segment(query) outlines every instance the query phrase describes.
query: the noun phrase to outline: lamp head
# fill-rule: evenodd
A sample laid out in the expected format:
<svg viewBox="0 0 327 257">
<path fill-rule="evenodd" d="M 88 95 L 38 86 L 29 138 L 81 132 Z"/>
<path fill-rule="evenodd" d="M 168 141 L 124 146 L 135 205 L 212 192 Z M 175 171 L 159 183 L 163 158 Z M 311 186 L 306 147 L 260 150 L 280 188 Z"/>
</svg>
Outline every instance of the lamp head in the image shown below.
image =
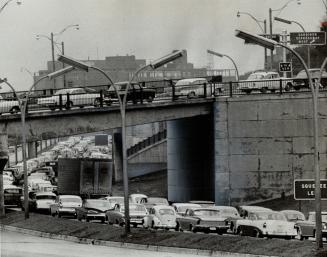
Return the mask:
<svg viewBox="0 0 327 257">
<path fill-rule="evenodd" d="M 217 52 L 211 50 L 207 50 L 207 53 L 220 57 L 224 57 L 224 55 Z"/>
<path fill-rule="evenodd" d="M 0 84 L 6 82 L 7 80 L 7 78 L 2 78 L 4 79 L 0 78 Z"/>
<path fill-rule="evenodd" d="M 278 17 L 274 17 L 274 20 L 284 23 L 288 24 L 292 24 L 292 21 Z"/>
<path fill-rule="evenodd" d="M 238 10 L 237 15 L 238 19 L 240 16 L 240 12 Z"/>
<path fill-rule="evenodd" d="M 50 80 L 62 75 L 63 75 L 75 69 L 75 67 L 71 66 L 67 66 L 69 67 L 66 67 L 57 71 L 51 73 L 46 76 L 50 79 Z"/>
<path fill-rule="evenodd" d="M 262 46 L 271 50 L 274 50 L 275 47 L 278 43 L 276 41 L 260 36 L 246 32 L 238 30 L 235 30 L 235 36 L 245 40 L 249 43 L 257 44 L 258 45 Z"/>
<path fill-rule="evenodd" d="M 17 5 L 21 5 L 23 3 L 21 1 L 17 0 L 16 3 Z"/>
<path fill-rule="evenodd" d="M 161 58 L 154 61 L 150 64 L 150 66 L 152 69 L 156 69 L 166 64 L 179 58 L 183 56 L 183 51 L 181 50 L 177 51 L 176 51 Z"/>
<path fill-rule="evenodd" d="M 69 57 L 63 55 L 59 55 L 58 60 L 59 61 L 72 66 L 76 68 L 77 68 L 87 71 L 89 70 L 90 66 L 82 62 Z"/>
</svg>

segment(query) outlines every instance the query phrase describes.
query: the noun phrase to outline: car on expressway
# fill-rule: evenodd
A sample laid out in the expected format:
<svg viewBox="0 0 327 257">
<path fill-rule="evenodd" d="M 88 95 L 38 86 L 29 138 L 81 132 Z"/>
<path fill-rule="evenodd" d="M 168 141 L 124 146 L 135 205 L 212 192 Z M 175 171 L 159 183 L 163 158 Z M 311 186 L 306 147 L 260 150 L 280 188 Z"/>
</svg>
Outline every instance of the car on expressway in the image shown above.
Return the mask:
<svg viewBox="0 0 327 257">
<path fill-rule="evenodd" d="M 19 102 L 17 100 L 11 99 L 10 100 L 4 99 L 0 94 L 0 116 L 3 113 L 9 113 L 13 114 L 16 113 L 20 111 Z"/>
<path fill-rule="evenodd" d="M 298 231 L 298 235 L 300 239 L 300 240 L 307 239 L 310 237 L 315 237 L 315 229 L 316 225 L 315 222 L 315 212 L 309 212 L 307 220 L 300 220 L 296 221 L 296 226 Z M 327 212 L 323 211 L 322 213 L 321 211 L 322 225 L 322 237 L 326 238 L 327 240 Z"/>
<path fill-rule="evenodd" d="M 147 214 L 148 213 L 144 205 L 140 204 L 136 204 L 130 203 L 129 206 L 130 224 L 134 226 L 135 227 L 137 227 L 137 225 L 142 225 L 144 221 L 143 220 L 144 218 Z M 105 215 L 106 215 L 106 219 L 108 222 L 108 224 L 118 224 L 121 226 L 125 225 L 125 216 L 124 214 L 125 210 L 125 206 L 122 204 L 116 204 L 114 208 L 115 209 L 109 210 L 107 211 Z"/>
<path fill-rule="evenodd" d="M 31 191 L 28 195 L 29 195 L 28 204 L 29 202 L 29 208 L 31 211 L 42 212 L 50 212 L 50 205 L 55 203 L 56 196 L 57 195 L 51 192 L 35 192 Z M 24 209 L 24 199 L 25 198 L 21 197 L 21 204 L 23 211 Z"/>
<path fill-rule="evenodd" d="M 173 207 L 172 206 L 162 205 L 156 205 L 152 207 L 151 207 L 148 214 L 144 217 L 143 226 L 146 228 L 151 228 L 156 229 L 160 228 L 169 229 L 176 229 L 176 213 Z"/>
<path fill-rule="evenodd" d="M 3 184 L 4 199 L 4 203 L 5 207 L 16 207 L 21 206 L 21 198 L 23 193 L 22 188 L 18 187 L 19 186 L 5 184 L 4 186 Z"/>
<path fill-rule="evenodd" d="M 220 211 L 221 215 L 224 217 L 226 217 L 230 227 L 231 232 L 232 231 L 234 231 L 234 228 L 237 220 L 241 219 L 241 215 L 240 217 L 238 210 L 235 207 L 231 206 L 214 206 L 213 208 Z"/>
<path fill-rule="evenodd" d="M 177 96 L 185 96 L 188 98 L 210 96 L 214 95 L 214 91 L 211 86 L 208 82 L 206 78 L 189 78 L 185 79 L 182 79 L 177 81 L 175 85 L 175 91 Z"/>
<path fill-rule="evenodd" d="M 80 196 L 74 195 L 60 195 L 56 197 L 55 203 L 51 204 L 50 207 L 50 214 L 53 216 L 61 217 L 62 216 L 71 216 L 76 217 L 76 208 L 81 207 L 82 205 L 82 200 Z"/>
<path fill-rule="evenodd" d="M 143 100 L 145 100 L 149 103 L 153 101 L 156 95 L 156 93 L 155 89 L 149 88 L 146 87 L 138 83 L 132 83 L 127 91 L 126 102 L 132 101 L 134 105 L 135 104 L 139 102 L 143 102 Z M 118 99 L 117 94 L 115 88 L 116 88 L 121 99 L 123 98 L 128 82 L 123 81 L 125 82 L 118 82 L 113 85 L 115 86 L 110 86 L 110 87 L 104 94 L 104 98 L 103 100 L 106 105 L 110 105 L 114 102 L 119 100 Z"/>
<path fill-rule="evenodd" d="M 294 88 L 296 90 L 300 90 L 301 88 L 305 88 L 309 89 L 309 87 L 307 75 L 305 70 L 301 70 L 296 76 L 293 80 L 293 83 L 292 88 Z M 313 69 L 309 69 L 310 74 L 313 81 L 313 82 L 317 81 L 320 75 L 320 69 L 318 68 L 311 68 Z M 321 82 L 321 86 L 319 86 L 324 88 L 327 87 L 327 72 L 324 70 L 322 74 Z"/>
<path fill-rule="evenodd" d="M 166 198 L 158 197 L 147 197 L 140 199 L 139 203 L 144 205 L 147 209 L 148 210 L 152 207 L 156 205 L 169 205 L 168 200 Z"/>
<path fill-rule="evenodd" d="M 240 219 L 236 221 L 235 228 L 236 233 L 243 236 L 266 237 L 281 237 L 290 239 L 297 237 L 297 230 L 294 222 L 287 221 L 286 217 L 282 213 L 274 211 L 258 210 L 253 210 L 248 212 L 246 217 L 244 219 Z"/>
<path fill-rule="evenodd" d="M 41 97 L 37 99 L 37 104 L 41 106 L 49 107 L 51 110 L 55 110 L 56 108 L 60 107 L 60 104 L 67 109 L 68 109 L 74 106 L 82 107 L 87 106 L 99 106 L 100 102 L 100 93 L 88 93 L 84 88 L 80 88 L 76 87 L 77 88 L 67 88 L 58 90 L 53 96 L 47 97 Z M 60 101 L 61 98 L 61 103 Z"/>
<path fill-rule="evenodd" d="M 111 205 L 107 200 L 95 199 L 84 199 L 81 207 L 77 207 L 76 210 L 76 217 L 79 221 L 84 220 L 88 221 L 93 220 L 99 220 L 104 223 L 106 219 L 106 217 L 105 213 L 110 209 L 111 209 Z"/>
<path fill-rule="evenodd" d="M 250 74 L 248 78 L 245 80 L 239 81 L 238 84 L 237 90 L 239 90 L 245 93 L 249 94 L 254 91 L 258 91 L 262 93 L 266 93 L 269 91 L 273 93 L 276 91 L 280 90 L 280 86 L 282 86 L 282 90 L 283 89 L 287 90 L 287 88 L 291 87 L 293 82 L 292 80 L 286 78 L 280 77 L 278 73 L 276 72 L 268 71 L 270 72 L 265 71 L 261 71 L 259 72 L 255 72 Z M 280 85 L 280 80 L 282 83 L 282 85 Z"/>
<path fill-rule="evenodd" d="M 130 194 L 129 199 L 130 202 L 133 203 L 140 203 L 141 199 L 146 198 L 147 198 L 147 195 L 143 194 L 140 194 L 136 193 L 134 194 Z"/>
<path fill-rule="evenodd" d="M 176 221 L 178 225 L 179 230 L 183 231 L 184 230 L 188 230 L 194 232 L 203 232 L 207 233 L 211 232 L 215 232 L 219 234 L 223 234 L 226 233 L 230 226 L 227 217 L 223 216 L 221 212 L 212 207 L 192 209 L 187 209 L 185 215 L 181 216 L 177 216 Z"/>
</svg>

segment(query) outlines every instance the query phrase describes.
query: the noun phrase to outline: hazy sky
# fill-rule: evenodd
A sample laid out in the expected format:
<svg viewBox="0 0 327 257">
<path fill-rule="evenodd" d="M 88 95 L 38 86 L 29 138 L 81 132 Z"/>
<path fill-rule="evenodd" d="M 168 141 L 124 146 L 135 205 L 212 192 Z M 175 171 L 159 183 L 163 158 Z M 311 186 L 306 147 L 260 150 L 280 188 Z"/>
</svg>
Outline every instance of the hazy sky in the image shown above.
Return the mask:
<svg viewBox="0 0 327 257">
<path fill-rule="evenodd" d="M 17 89 L 25 89 L 32 85 L 32 78 L 25 69 L 34 72 L 46 68 L 46 62 L 51 59 L 51 52 L 50 41 L 44 38 L 36 41 L 36 35 L 41 34 L 49 36 L 51 32 L 57 33 L 70 24 L 79 24 L 80 30 L 69 29 L 60 36 L 54 38 L 58 42 L 65 41 L 65 54 L 78 59 L 103 59 L 107 56 L 118 55 L 131 55 L 149 60 L 155 59 L 169 53 L 174 49 L 187 49 L 189 61 L 194 63 L 196 67 L 204 67 L 207 63 L 206 49 L 210 49 L 227 54 L 234 58 L 241 72 L 262 68 L 263 62 L 263 48 L 256 46 L 244 45 L 242 41 L 234 36 L 235 29 L 241 29 L 257 33 L 261 32 L 258 26 L 249 16 L 236 17 L 237 11 L 248 12 L 255 16 L 258 20 L 268 19 L 268 8 L 280 9 L 288 0 L 21 0 L 22 4 L 18 6 L 14 0 L 0 13 L 1 56 L 0 61 L 0 78 L 7 78 Z M 301 0 L 301 6 L 294 0 L 280 13 L 279 17 L 295 20 L 303 24 L 307 31 L 319 31 L 319 22 L 325 14 L 324 0 Z M 284 29 L 295 32 L 300 30 L 297 25 L 285 25 L 276 22 L 273 24 L 275 33 L 280 33 Z M 215 58 L 215 68 L 233 68 L 228 60 Z M 1 7 L 8 0 L 0 0 Z"/>
</svg>

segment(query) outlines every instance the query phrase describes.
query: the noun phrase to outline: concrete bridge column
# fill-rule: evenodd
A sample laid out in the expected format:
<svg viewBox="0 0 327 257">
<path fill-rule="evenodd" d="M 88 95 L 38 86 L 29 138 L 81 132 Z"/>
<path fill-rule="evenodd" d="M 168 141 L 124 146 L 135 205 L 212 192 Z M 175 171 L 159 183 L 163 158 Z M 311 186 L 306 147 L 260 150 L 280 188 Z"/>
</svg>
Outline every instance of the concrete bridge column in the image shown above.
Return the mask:
<svg viewBox="0 0 327 257">
<path fill-rule="evenodd" d="M 170 121 L 167 122 L 167 141 L 168 191 L 168 198 L 170 201 L 185 202 L 192 200 L 214 200 L 214 196 L 213 141 L 213 124 L 211 116 L 207 115 Z"/>
<path fill-rule="evenodd" d="M 114 176 L 115 182 L 122 181 L 123 179 L 122 160 L 122 146 L 121 135 L 121 131 L 120 129 L 116 129 L 113 133 L 112 138 L 112 156 L 114 168 Z"/>
<path fill-rule="evenodd" d="M 37 141 L 32 141 L 34 142 L 29 142 L 27 143 L 28 157 L 29 159 L 37 157 Z"/>
</svg>

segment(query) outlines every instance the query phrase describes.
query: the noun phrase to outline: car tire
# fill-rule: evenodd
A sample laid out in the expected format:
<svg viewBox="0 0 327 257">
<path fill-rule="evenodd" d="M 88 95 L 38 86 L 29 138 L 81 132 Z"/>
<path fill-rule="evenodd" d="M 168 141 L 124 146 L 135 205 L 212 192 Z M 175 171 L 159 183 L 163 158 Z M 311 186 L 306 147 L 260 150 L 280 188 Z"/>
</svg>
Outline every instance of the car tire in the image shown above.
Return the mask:
<svg viewBox="0 0 327 257">
<path fill-rule="evenodd" d="M 262 236 L 262 234 L 259 230 L 255 229 L 257 230 L 254 230 L 254 237 L 259 238 L 263 237 Z"/>
<path fill-rule="evenodd" d="M 154 97 L 150 96 L 147 98 L 147 102 L 149 103 L 153 102 L 153 98 Z"/>
<path fill-rule="evenodd" d="M 56 110 L 56 105 L 51 105 L 50 104 L 49 109 L 52 111 Z"/>
<path fill-rule="evenodd" d="M 196 95 L 194 91 L 193 91 L 189 93 L 188 92 L 187 97 L 188 99 L 193 98 L 195 98 Z"/>
<path fill-rule="evenodd" d="M 101 106 L 100 101 L 99 97 L 98 99 L 97 97 L 94 101 L 94 107 L 100 107 Z"/>
<path fill-rule="evenodd" d="M 292 90 L 293 86 L 291 83 L 287 83 L 284 89 L 286 90 L 284 91 L 288 91 L 287 92 Z"/>
<path fill-rule="evenodd" d="M 271 89 L 270 91 L 271 93 L 275 93 L 276 91 L 276 89 Z"/>
<path fill-rule="evenodd" d="M 239 236 L 244 236 L 244 232 L 241 226 L 237 228 L 236 234 L 241 235 Z"/>
<path fill-rule="evenodd" d="M 11 115 L 12 114 L 15 114 L 19 112 L 20 110 L 21 109 L 17 106 L 13 106 L 10 110 Z"/>
<path fill-rule="evenodd" d="M 301 87 L 299 86 L 293 86 L 293 88 L 297 91 L 299 91 Z"/>
<path fill-rule="evenodd" d="M 156 229 L 154 222 L 153 220 L 151 223 L 151 227 L 152 229 Z"/>
<path fill-rule="evenodd" d="M 137 228 L 137 224 L 136 223 L 132 225 L 134 226 L 132 227 Z"/>
<path fill-rule="evenodd" d="M 177 222 L 176 224 L 175 231 L 180 231 L 180 224 Z"/>
<path fill-rule="evenodd" d="M 267 93 L 268 89 L 269 88 L 264 87 L 260 89 L 260 92 L 263 93 Z"/>
<path fill-rule="evenodd" d="M 65 108 L 67 110 L 73 107 L 73 102 L 71 101 L 67 102 L 66 101 Z"/>
<path fill-rule="evenodd" d="M 250 89 L 244 89 L 243 92 L 245 92 L 247 94 L 251 94 L 252 90 Z"/>
</svg>

